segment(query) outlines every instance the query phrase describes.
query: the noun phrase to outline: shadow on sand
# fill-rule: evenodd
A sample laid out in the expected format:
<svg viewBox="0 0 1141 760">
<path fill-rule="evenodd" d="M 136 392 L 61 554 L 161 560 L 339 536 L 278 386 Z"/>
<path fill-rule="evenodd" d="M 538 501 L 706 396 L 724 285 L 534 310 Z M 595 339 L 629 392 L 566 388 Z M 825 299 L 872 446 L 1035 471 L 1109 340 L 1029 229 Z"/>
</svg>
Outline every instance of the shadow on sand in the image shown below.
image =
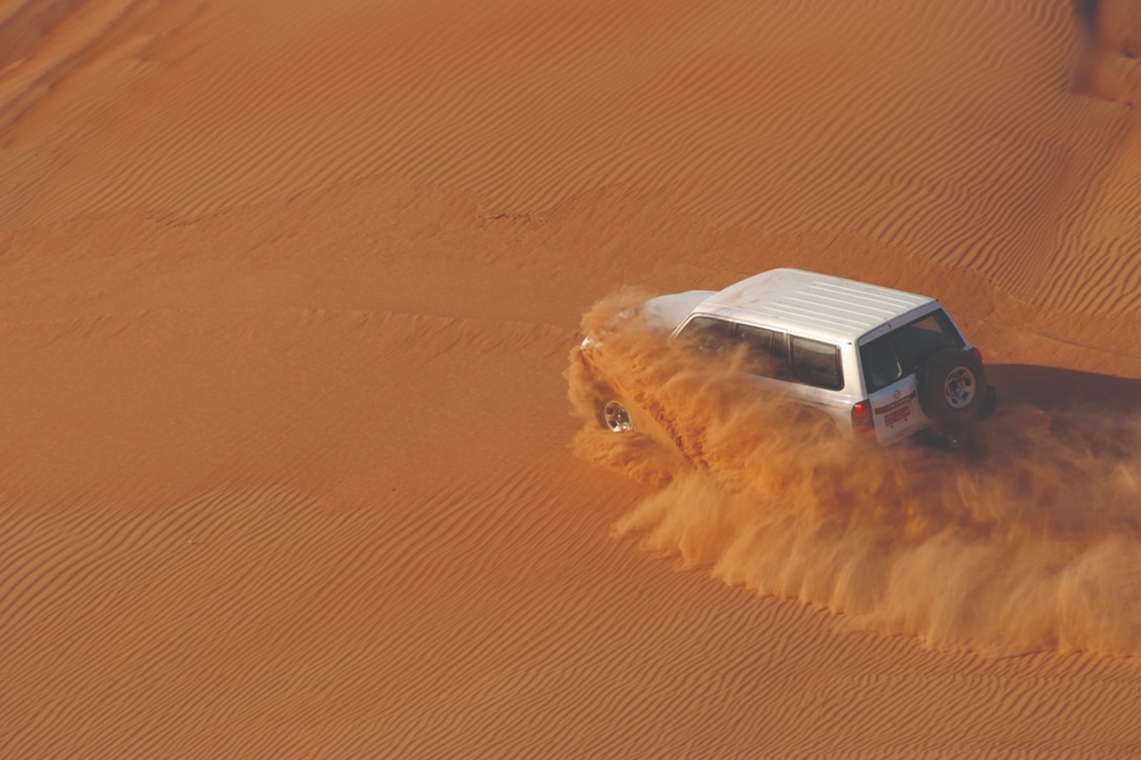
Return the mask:
<svg viewBox="0 0 1141 760">
<path fill-rule="evenodd" d="M 1047 412 L 1119 415 L 1141 412 L 1141 379 L 1126 378 L 1045 366 L 1017 364 L 994 364 L 987 367 L 987 380 L 997 388 L 999 410 L 1026 403 Z"/>
</svg>

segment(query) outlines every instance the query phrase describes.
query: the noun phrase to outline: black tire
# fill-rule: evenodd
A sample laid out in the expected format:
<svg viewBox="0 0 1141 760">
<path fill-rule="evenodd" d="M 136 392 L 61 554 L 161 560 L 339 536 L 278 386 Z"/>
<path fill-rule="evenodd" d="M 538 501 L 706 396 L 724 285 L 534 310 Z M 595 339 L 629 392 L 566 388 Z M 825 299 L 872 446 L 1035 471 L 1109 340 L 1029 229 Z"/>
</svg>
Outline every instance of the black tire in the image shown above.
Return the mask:
<svg viewBox="0 0 1141 760">
<path fill-rule="evenodd" d="M 977 420 L 985 404 L 988 386 L 983 365 L 972 352 L 958 349 L 945 349 L 932 356 L 920 370 L 918 380 L 918 396 L 921 407 L 928 418 L 938 425 L 953 428 L 961 428 Z"/>
</svg>

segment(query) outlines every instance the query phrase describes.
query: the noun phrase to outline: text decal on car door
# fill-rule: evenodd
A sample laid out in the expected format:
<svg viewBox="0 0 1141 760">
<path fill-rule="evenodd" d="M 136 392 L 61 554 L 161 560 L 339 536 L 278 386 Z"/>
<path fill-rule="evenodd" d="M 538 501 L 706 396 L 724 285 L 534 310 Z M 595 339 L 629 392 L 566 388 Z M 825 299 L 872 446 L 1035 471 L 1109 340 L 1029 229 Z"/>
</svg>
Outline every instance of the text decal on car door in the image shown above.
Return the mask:
<svg viewBox="0 0 1141 760">
<path fill-rule="evenodd" d="M 892 411 L 909 404 L 910 401 L 916 397 L 917 393 L 914 391 L 904 397 L 873 410 L 875 414 L 884 414 Z M 892 424 L 892 422 L 885 420 L 885 424 Z"/>
</svg>

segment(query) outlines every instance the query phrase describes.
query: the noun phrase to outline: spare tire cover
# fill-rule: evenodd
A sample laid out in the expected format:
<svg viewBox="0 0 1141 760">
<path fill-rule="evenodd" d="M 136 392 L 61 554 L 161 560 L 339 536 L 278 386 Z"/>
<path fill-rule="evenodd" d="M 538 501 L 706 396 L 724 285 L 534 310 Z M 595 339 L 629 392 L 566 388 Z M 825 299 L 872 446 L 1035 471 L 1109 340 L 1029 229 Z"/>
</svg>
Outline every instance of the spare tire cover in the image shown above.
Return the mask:
<svg viewBox="0 0 1141 760">
<path fill-rule="evenodd" d="M 971 351 L 959 349 L 944 349 L 930 357 L 920 370 L 918 378 L 918 396 L 921 407 L 928 418 L 938 424 L 955 426 L 968 424 L 977 418 L 984 404 L 987 386 L 985 372 L 982 363 Z"/>
</svg>

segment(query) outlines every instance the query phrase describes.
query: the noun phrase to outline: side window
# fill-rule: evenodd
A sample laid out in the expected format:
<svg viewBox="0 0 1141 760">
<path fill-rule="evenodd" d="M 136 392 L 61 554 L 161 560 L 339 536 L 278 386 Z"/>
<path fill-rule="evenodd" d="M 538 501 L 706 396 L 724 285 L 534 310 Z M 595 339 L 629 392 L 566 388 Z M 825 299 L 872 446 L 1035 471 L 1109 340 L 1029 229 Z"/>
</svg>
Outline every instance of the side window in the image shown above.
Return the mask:
<svg viewBox="0 0 1141 760">
<path fill-rule="evenodd" d="M 838 347 L 827 343 L 790 335 L 791 361 L 793 374 L 797 380 L 810 385 L 835 390 L 843 389 L 844 383 Z"/>
<path fill-rule="evenodd" d="M 745 346 L 744 371 L 751 374 L 784 380 L 791 379 L 788 364 L 788 355 L 786 338 L 784 333 L 746 325 L 737 325 L 737 333 L 741 342 Z"/>
<path fill-rule="evenodd" d="M 679 338 L 686 341 L 687 345 L 700 351 L 716 355 L 721 355 L 731 350 L 735 342 L 732 324 L 718 319 L 707 317 L 694 317 L 686 325 L 679 334 Z"/>
</svg>

